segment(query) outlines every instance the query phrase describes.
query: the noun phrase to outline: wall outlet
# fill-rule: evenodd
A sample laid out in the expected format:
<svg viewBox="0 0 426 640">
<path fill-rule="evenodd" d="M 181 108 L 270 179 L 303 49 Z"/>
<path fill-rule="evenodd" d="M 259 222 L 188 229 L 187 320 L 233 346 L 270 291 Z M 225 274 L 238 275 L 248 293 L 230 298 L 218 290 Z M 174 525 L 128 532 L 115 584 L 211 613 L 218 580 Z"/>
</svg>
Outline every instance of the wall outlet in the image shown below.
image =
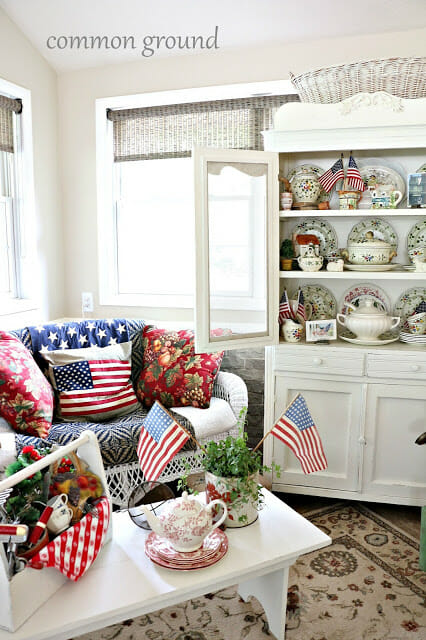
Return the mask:
<svg viewBox="0 0 426 640">
<path fill-rule="evenodd" d="M 94 307 L 93 304 L 93 293 L 91 292 L 82 292 L 81 296 L 82 304 L 82 311 L 85 312 L 93 312 Z"/>
</svg>

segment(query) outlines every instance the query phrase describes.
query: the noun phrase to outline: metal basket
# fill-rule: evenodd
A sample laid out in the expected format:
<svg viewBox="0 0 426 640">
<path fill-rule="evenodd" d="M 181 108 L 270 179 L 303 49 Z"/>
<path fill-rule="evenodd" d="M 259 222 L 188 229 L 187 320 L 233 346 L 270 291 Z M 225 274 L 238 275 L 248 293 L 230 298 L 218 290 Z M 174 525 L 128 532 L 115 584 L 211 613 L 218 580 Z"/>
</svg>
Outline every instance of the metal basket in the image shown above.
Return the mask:
<svg viewBox="0 0 426 640">
<path fill-rule="evenodd" d="M 426 57 L 416 57 L 414 58 L 394 58 L 368 61 L 346 64 L 307 72 L 296 76 L 290 72 L 290 76 L 293 86 L 297 89 L 301 101 L 313 103 L 335 103 L 361 92 L 373 93 L 379 91 L 384 91 L 396 96 L 409 99 L 426 97 Z"/>
</svg>

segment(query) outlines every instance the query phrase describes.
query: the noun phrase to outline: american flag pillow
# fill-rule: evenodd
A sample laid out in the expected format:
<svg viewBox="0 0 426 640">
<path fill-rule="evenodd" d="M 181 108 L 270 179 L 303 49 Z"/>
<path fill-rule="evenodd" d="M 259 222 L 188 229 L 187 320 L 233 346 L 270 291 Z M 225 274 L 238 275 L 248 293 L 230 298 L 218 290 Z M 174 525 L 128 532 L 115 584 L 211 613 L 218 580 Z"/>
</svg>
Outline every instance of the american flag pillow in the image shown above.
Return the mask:
<svg viewBox="0 0 426 640">
<path fill-rule="evenodd" d="M 131 343 L 124 343 L 113 347 L 79 350 L 71 355 L 71 350 L 65 353 L 51 352 L 49 356 L 50 364 L 50 377 L 58 394 L 58 413 L 65 420 L 85 419 L 95 421 L 103 421 L 115 416 L 124 415 L 131 412 L 139 405 L 131 383 L 131 360 L 130 355 Z"/>
</svg>

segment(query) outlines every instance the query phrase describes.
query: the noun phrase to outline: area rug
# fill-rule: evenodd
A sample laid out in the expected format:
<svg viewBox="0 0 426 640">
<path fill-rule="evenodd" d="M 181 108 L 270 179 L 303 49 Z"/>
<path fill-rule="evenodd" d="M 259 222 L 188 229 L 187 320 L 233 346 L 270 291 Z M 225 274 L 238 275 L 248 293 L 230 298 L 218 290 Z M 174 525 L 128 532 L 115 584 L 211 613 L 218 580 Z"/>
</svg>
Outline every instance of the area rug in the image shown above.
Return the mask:
<svg viewBox="0 0 426 640">
<path fill-rule="evenodd" d="M 418 569 L 418 542 L 359 503 L 340 503 L 304 515 L 334 540 L 330 546 L 301 557 L 290 570 L 287 606 L 287 640 L 410 640 L 426 638 L 426 573 Z M 80 640 L 200 640 L 273 640 L 262 608 L 254 598 L 245 603 L 238 597 L 235 586 L 202 597 L 81 636 Z"/>
</svg>

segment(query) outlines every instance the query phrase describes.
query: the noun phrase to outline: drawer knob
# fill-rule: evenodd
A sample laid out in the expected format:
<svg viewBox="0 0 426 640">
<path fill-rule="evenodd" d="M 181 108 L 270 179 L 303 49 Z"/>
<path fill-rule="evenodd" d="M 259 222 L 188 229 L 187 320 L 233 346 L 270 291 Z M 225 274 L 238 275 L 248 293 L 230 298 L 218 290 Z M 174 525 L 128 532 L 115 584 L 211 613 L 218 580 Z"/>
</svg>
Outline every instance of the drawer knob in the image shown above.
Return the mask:
<svg viewBox="0 0 426 640">
<path fill-rule="evenodd" d="M 414 364 L 410 365 L 411 370 L 414 371 L 419 371 L 420 367 L 421 366 L 417 364 Z"/>
<path fill-rule="evenodd" d="M 364 437 L 360 437 L 358 441 L 360 444 L 365 445 L 366 445 L 366 439 Z"/>
<path fill-rule="evenodd" d="M 323 361 L 321 358 L 317 357 L 316 356 L 313 360 L 313 364 L 317 366 L 321 365 Z"/>
</svg>

